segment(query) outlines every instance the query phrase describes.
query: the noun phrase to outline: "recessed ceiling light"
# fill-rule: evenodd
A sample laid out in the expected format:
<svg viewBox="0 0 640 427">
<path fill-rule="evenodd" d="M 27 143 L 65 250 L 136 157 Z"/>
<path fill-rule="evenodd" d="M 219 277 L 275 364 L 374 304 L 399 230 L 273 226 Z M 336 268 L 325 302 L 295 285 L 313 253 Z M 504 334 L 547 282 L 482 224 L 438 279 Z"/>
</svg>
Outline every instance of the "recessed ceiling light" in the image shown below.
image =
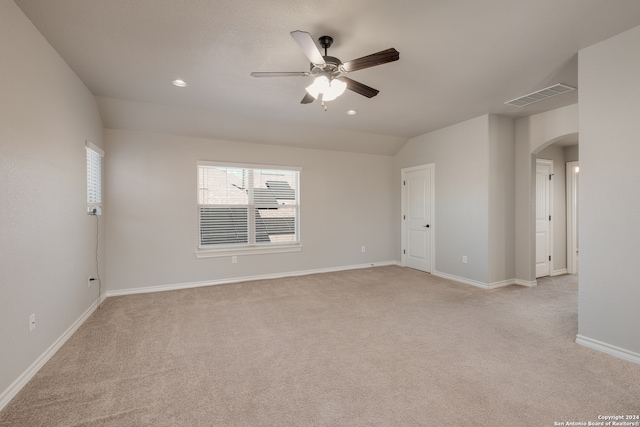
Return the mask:
<svg viewBox="0 0 640 427">
<path fill-rule="evenodd" d="M 353 110 L 348 110 L 346 114 L 349 115 L 356 115 L 357 113 L 357 111 Z"/>
<path fill-rule="evenodd" d="M 172 81 L 172 84 L 178 87 L 185 87 L 188 85 L 186 81 L 179 79 L 177 79 Z"/>
</svg>

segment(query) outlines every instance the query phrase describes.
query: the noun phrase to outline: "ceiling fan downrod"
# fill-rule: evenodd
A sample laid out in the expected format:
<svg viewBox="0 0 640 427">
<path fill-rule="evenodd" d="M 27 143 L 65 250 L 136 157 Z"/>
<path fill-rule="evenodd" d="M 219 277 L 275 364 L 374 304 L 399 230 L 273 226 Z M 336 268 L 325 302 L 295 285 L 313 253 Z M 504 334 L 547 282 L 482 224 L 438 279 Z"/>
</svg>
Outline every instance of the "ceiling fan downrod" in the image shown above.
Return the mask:
<svg viewBox="0 0 640 427">
<path fill-rule="evenodd" d="M 328 56 L 327 50 L 331 46 L 333 42 L 333 38 L 325 35 L 326 36 L 321 36 L 318 40 L 320 44 L 320 46 L 325 49 L 323 50 L 325 51 L 324 56 Z"/>
</svg>

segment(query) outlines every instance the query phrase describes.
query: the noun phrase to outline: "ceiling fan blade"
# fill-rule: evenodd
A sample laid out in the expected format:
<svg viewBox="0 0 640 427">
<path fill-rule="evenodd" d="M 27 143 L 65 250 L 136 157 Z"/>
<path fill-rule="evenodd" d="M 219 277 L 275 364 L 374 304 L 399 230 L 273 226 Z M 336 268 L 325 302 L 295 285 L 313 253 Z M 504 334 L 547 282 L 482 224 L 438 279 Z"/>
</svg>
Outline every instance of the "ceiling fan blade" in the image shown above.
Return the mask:
<svg viewBox="0 0 640 427">
<path fill-rule="evenodd" d="M 312 64 L 316 65 L 327 65 L 323 57 L 310 34 L 307 32 L 297 30 L 290 32 L 291 35 L 298 44 L 305 54 Z"/>
<path fill-rule="evenodd" d="M 350 72 L 383 64 L 390 62 L 397 61 L 399 58 L 399 52 L 393 48 L 389 48 L 389 49 L 343 63 L 343 66 L 346 72 Z"/>
<path fill-rule="evenodd" d="M 346 77 L 339 78 L 347 83 L 347 89 L 355 92 L 368 98 L 371 98 L 377 95 L 379 91 L 375 89 L 354 80 Z"/>
<path fill-rule="evenodd" d="M 315 99 L 313 96 L 308 93 L 306 93 L 304 97 L 301 101 L 301 104 L 307 104 L 312 103 Z"/>
<path fill-rule="evenodd" d="M 308 72 L 252 72 L 250 75 L 254 77 L 283 77 L 296 76 L 305 77 L 310 75 L 310 73 Z"/>
</svg>

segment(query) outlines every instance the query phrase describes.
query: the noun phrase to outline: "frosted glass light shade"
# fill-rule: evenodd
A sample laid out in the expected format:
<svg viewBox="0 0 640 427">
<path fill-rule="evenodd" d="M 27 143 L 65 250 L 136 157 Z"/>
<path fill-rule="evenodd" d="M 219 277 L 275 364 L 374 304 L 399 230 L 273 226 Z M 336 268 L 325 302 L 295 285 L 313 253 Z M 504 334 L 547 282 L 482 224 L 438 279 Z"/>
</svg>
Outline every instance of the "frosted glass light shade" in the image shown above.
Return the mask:
<svg viewBox="0 0 640 427">
<path fill-rule="evenodd" d="M 327 88 L 328 88 L 329 84 L 328 78 L 325 76 L 318 76 L 311 85 L 306 88 L 306 91 L 315 98 L 317 99 L 320 93 L 324 93 Z"/>
<path fill-rule="evenodd" d="M 322 101 L 330 101 L 335 99 L 345 91 L 347 86 L 346 82 L 336 79 L 329 80 L 326 76 L 318 76 L 311 85 L 306 88 L 306 91 L 316 99 L 322 94 Z"/>
<path fill-rule="evenodd" d="M 347 85 L 346 83 L 338 79 L 334 79 L 329 82 L 329 87 L 324 93 L 323 100 L 328 101 L 333 100 L 342 94 L 343 94 L 346 89 Z"/>
</svg>

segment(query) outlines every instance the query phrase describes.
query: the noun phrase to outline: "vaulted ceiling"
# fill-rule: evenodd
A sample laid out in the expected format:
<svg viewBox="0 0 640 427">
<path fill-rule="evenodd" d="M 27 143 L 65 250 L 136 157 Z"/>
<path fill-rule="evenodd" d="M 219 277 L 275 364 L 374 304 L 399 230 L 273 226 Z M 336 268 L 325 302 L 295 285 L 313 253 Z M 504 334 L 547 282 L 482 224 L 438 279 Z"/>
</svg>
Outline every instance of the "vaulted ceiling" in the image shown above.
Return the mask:
<svg viewBox="0 0 640 427">
<path fill-rule="evenodd" d="M 312 1 L 272 0 L 266 1 L 226 0 L 14 0 L 97 98 L 105 127 L 381 154 L 394 154 L 409 138 L 487 113 L 520 117 L 576 103 L 578 90 L 521 108 L 504 105 L 507 100 L 559 83 L 577 87 L 578 50 L 640 25 L 640 0 L 334 0 Z M 317 102 L 306 105 L 299 104 L 311 77 L 251 78 L 251 71 L 309 71 L 309 62 L 289 33 L 294 30 L 309 31 L 315 39 L 328 34 L 335 40 L 328 53 L 346 62 L 393 46 L 401 53 L 398 61 L 350 73 L 349 77 L 380 90 L 379 96 L 369 99 L 350 91 L 328 104 L 325 112 Z M 177 88 L 170 83 L 178 78 L 189 82 L 187 88 Z M 357 110 L 357 115 L 346 115 L 347 110 Z"/>
</svg>

